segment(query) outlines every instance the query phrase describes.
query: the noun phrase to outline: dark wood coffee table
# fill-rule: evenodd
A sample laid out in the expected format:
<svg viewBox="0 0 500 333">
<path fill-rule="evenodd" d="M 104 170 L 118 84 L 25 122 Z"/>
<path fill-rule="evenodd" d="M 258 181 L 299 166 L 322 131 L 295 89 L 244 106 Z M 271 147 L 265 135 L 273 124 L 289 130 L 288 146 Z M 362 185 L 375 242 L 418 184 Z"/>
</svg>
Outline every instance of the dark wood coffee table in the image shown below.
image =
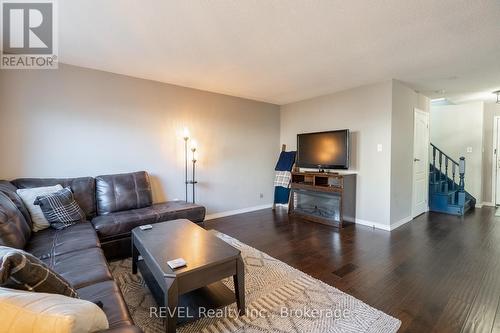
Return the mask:
<svg viewBox="0 0 500 333">
<path fill-rule="evenodd" d="M 244 266 L 240 251 L 194 223 L 185 219 L 181 219 L 154 224 L 152 229 L 143 231 L 138 227 L 132 230 L 132 270 L 136 275 L 139 254 L 143 259 L 144 263 L 164 295 L 164 304 L 167 309 L 165 323 L 167 332 L 175 332 L 178 313 L 177 309 L 179 296 L 194 290 L 211 284 L 227 277 L 233 276 L 238 310 L 242 316 L 245 312 Z M 167 261 L 182 258 L 186 260 L 187 266 L 173 270 L 167 265 Z"/>
</svg>

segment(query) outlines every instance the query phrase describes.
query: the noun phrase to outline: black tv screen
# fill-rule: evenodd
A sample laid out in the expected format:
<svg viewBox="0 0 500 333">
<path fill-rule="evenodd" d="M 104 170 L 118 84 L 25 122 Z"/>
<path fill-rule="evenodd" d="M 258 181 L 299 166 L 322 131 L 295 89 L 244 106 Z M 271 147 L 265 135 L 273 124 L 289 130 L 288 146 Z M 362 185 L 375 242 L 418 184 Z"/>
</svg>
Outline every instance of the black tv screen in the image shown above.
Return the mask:
<svg viewBox="0 0 500 333">
<path fill-rule="evenodd" d="M 349 169 L 349 130 L 340 130 L 324 132 L 297 134 L 297 166 L 305 168 L 332 169 Z"/>
</svg>

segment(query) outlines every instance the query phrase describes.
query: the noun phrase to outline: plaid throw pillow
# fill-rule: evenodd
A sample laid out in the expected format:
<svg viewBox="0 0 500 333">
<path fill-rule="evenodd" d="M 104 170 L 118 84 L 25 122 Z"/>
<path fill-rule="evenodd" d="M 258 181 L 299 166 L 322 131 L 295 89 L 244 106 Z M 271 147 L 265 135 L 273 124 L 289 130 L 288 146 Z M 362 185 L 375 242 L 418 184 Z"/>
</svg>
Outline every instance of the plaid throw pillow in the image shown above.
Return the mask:
<svg viewBox="0 0 500 333">
<path fill-rule="evenodd" d="M 71 297 L 78 298 L 77 292 L 64 278 L 52 270 L 36 257 L 24 251 L 4 246 L 0 246 L 0 286 L 8 288 L 39 292 L 59 294 Z"/>
<path fill-rule="evenodd" d="M 85 220 L 85 214 L 83 211 L 74 199 L 73 194 L 70 188 L 67 187 L 54 193 L 38 196 L 34 202 L 34 204 L 40 206 L 41 209 L 45 217 L 52 227 L 56 229 L 63 229 L 78 222 Z"/>
</svg>

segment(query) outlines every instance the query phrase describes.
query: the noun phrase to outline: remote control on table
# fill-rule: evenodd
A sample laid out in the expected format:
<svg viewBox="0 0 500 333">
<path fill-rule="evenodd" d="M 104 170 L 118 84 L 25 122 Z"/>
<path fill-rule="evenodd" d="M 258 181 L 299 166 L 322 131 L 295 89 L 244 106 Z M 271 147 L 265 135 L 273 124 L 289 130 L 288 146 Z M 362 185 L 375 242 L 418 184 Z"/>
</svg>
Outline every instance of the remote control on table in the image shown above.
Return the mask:
<svg viewBox="0 0 500 333">
<path fill-rule="evenodd" d="M 183 258 L 178 258 L 173 260 L 167 261 L 167 264 L 173 269 L 174 269 L 186 266 L 187 263 L 186 262 Z"/>
</svg>

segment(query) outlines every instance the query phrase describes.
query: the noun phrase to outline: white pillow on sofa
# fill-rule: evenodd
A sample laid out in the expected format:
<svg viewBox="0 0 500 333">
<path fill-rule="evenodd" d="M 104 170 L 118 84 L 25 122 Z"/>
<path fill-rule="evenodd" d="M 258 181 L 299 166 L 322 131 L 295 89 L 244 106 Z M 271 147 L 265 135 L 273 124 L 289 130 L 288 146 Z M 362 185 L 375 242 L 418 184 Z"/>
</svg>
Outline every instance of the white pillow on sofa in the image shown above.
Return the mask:
<svg viewBox="0 0 500 333">
<path fill-rule="evenodd" d="M 17 290 L 6 288 L 0 288 L 0 319 L 1 327 L 0 331 L 5 332 L 42 333 L 68 333 L 93 332 L 108 329 L 109 324 L 105 314 L 96 304 L 88 301 L 55 294 L 33 292 Z"/>
<path fill-rule="evenodd" d="M 37 197 L 43 195 L 51 194 L 63 189 L 63 186 L 59 185 L 45 187 L 41 187 L 22 189 L 18 189 L 16 192 L 21 198 L 24 204 L 28 210 L 30 214 L 32 220 L 33 226 L 33 231 L 36 232 L 48 228 L 50 225 L 43 213 L 40 206 L 34 205 L 34 203 Z"/>
</svg>

